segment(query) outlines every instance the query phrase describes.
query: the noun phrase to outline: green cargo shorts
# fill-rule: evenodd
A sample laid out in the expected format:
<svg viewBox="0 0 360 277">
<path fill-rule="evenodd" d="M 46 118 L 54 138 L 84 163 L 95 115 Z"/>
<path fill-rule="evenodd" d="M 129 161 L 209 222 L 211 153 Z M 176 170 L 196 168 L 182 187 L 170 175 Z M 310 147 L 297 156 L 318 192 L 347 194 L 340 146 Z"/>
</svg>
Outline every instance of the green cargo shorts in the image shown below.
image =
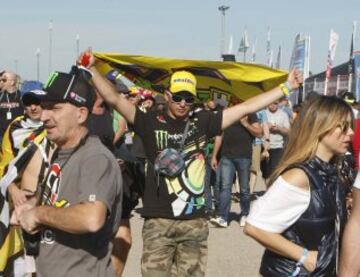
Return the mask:
<svg viewBox="0 0 360 277">
<path fill-rule="evenodd" d="M 143 240 L 143 250 L 141 267 L 143 276 L 148 277 L 158 277 L 175 275 L 176 276 L 205 276 L 207 257 L 207 241 L 209 233 L 207 220 L 202 218 L 197 219 L 185 220 L 166 219 L 158 218 L 151 219 L 145 219 L 142 232 Z"/>
</svg>

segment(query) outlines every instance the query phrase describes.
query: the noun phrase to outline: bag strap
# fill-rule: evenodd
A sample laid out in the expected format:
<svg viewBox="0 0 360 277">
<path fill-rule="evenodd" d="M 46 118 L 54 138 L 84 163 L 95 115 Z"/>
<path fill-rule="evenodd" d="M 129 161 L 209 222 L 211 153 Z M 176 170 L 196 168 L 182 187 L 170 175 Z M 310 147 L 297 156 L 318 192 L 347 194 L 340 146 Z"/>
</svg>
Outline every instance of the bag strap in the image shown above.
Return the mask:
<svg viewBox="0 0 360 277">
<path fill-rule="evenodd" d="M 180 145 L 180 147 L 179 151 L 182 152 L 186 138 L 187 136 L 190 123 L 190 119 L 188 119 L 186 123 L 186 124 L 182 138 Z"/>
</svg>

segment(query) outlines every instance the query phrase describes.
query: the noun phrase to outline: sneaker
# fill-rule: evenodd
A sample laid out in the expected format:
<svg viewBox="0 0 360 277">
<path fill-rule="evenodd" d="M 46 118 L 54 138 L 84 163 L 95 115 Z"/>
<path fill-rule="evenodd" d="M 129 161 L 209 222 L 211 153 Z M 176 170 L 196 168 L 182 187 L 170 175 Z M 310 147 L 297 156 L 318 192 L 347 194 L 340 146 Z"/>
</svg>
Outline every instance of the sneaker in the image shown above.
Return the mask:
<svg viewBox="0 0 360 277">
<path fill-rule="evenodd" d="M 208 221 L 212 221 L 210 220 L 213 219 L 214 215 L 214 212 L 212 211 L 205 211 L 205 217 Z"/>
<path fill-rule="evenodd" d="M 227 221 L 226 221 L 222 218 L 221 217 L 218 217 L 210 219 L 210 222 L 217 226 L 217 227 L 221 227 L 225 228 L 229 226 L 228 225 Z"/>
<path fill-rule="evenodd" d="M 240 227 L 244 227 L 246 223 L 246 219 L 247 217 L 246 216 L 242 216 L 240 220 Z"/>
<path fill-rule="evenodd" d="M 253 201 L 258 199 L 258 196 L 254 193 L 253 192 L 250 196 L 250 201 Z"/>
</svg>

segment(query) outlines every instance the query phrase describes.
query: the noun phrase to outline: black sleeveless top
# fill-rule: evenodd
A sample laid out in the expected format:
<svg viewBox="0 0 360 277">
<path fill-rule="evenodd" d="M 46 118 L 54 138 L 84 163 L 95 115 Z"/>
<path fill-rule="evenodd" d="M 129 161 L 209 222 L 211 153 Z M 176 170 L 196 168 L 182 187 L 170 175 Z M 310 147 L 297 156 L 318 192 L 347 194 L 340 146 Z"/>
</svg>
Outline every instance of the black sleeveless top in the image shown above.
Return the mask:
<svg viewBox="0 0 360 277">
<path fill-rule="evenodd" d="M 336 166 L 325 162 L 316 157 L 305 163 L 292 166 L 291 168 L 300 168 L 306 173 L 309 179 L 311 196 L 309 205 L 307 209 L 294 224 L 282 233 L 285 238 L 309 250 L 317 250 L 318 254 L 315 272 L 310 274 L 302 267 L 298 276 L 325 276 L 327 277 L 336 276 L 336 266 L 339 248 L 340 239 L 346 218 L 345 195 L 345 190 L 339 179 Z M 263 256 L 260 269 L 260 273 L 264 276 L 268 277 L 291 276 L 295 269 L 297 261 L 291 260 L 268 250 L 266 250 Z"/>
</svg>

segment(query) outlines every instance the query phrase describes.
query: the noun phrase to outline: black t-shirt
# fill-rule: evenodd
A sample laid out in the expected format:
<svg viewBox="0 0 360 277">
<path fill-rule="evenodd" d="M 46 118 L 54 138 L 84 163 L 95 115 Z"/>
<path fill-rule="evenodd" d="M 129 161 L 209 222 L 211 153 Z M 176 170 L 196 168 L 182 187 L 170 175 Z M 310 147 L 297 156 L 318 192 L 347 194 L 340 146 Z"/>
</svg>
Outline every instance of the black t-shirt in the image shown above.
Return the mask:
<svg viewBox="0 0 360 277">
<path fill-rule="evenodd" d="M 145 159 L 146 157 L 146 156 L 142 140 L 140 136 L 138 134 L 134 133 L 134 129 L 133 125 L 129 124 L 128 125 L 128 129 L 132 134 L 133 132 L 132 143 L 127 145 L 129 150 L 134 157 L 139 158 Z"/>
<path fill-rule="evenodd" d="M 89 134 L 98 136 L 103 144 L 112 152 L 114 151 L 113 141 L 114 137 L 114 133 L 112 123 L 113 119 L 109 110 L 105 109 L 105 110 L 104 114 L 99 115 L 91 113 L 89 116 L 87 124 L 89 132 Z"/>
<path fill-rule="evenodd" d="M 186 168 L 180 176 L 176 178 L 166 178 L 155 174 L 153 166 L 154 161 L 159 152 L 166 148 L 172 148 L 179 149 L 186 123 L 183 119 L 174 119 L 165 114 L 159 114 L 156 112 L 144 113 L 137 109 L 135 118 L 134 127 L 135 132 L 142 138 L 146 155 L 149 161 L 146 173 L 147 174 L 143 201 L 143 207 L 141 211 L 142 216 L 153 218 L 189 219 L 203 217 L 205 200 L 204 195 L 205 159 L 203 148 L 206 146 L 207 139 L 221 134 L 222 113 L 203 112 L 195 115 L 191 119 L 184 146 Z"/>
<path fill-rule="evenodd" d="M 15 93 L 1 92 L 0 95 L 0 137 L 4 137 L 3 136 L 9 124 L 17 117 L 24 114 L 24 110 L 21 104 L 20 97 L 20 93 L 21 92 L 17 91 Z"/>
<path fill-rule="evenodd" d="M 240 158 L 251 158 L 252 154 L 252 144 L 254 137 L 239 121 L 226 128 L 224 132 L 223 136 L 221 152 L 221 156 L 223 156 L 231 159 Z M 252 124 L 259 121 L 256 114 L 248 114 L 248 120 L 250 124 Z"/>
</svg>

